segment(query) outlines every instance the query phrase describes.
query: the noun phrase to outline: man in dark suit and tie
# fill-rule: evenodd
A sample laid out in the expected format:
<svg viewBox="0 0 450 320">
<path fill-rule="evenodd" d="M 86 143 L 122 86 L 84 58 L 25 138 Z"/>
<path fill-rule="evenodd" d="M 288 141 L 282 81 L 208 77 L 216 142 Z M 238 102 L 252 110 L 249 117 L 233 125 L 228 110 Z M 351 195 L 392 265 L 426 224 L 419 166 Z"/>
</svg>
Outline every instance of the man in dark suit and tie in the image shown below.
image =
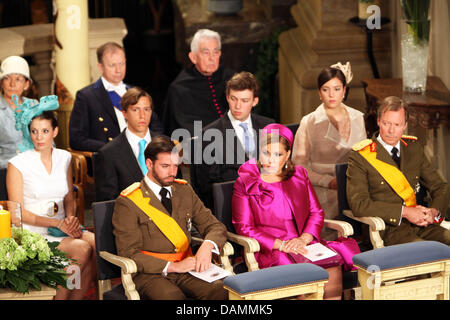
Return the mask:
<svg viewBox="0 0 450 320">
<path fill-rule="evenodd" d="M 135 87 L 128 90 L 123 96 L 121 100 L 121 105 L 123 116 L 128 126 L 114 139 L 102 147 L 95 158 L 95 165 L 94 176 L 95 174 L 96 201 L 112 200 L 118 197 L 121 191 L 133 183 L 141 181 L 147 171 L 144 154 L 145 148 L 150 142 L 152 138 L 158 134 L 149 130 L 149 126 L 153 108 L 151 96 L 141 88 Z"/>
<path fill-rule="evenodd" d="M 104 145 L 119 135 L 127 125 L 122 112 L 120 104 L 121 98 L 130 87 L 123 82 L 126 72 L 126 61 L 124 49 L 118 44 L 113 42 L 109 42 L 97 48 L 97 54 L 98 66 L 102 75 L 96 82 L 82 89 L 77 92 L 69 124 L 69 142 L 72 149 L 84 151 L 97 151 Z M 152 113 L 150 128 L 153 131 L 163 133 L 163 128 L 156 114 Z"/>
<path fill-rule="evenodd" d="M 234 180 L 238 177 L 237 171 L 242 164 L 252 158 L 258 158 L 258 153 L 259 131 L 269 124 L 274 122 L 274 120 L 251 112 L 258 103 L 259 85 L 254 75 L 248 72 L 241 72 L 236 74 L 226 83 L 226 97 L 229 107 L 229 111 L 221 118 L 211 123 L 203 128 L 203 144 L 202 165 L 197 165 L 196 174 L 200 197 L 207 207 L 213 209 L 214 205 L 212 195 L 212 184 L 218 182 L 222 182 Z M 221 148 L 214 148 L 213 144 L 219 142 L 214 139 L 208 140 L 209 133 L 215 137 L 214 130 L 218 130 L 216 133 L 220 132 L 223 143 Z"/>
</svg>

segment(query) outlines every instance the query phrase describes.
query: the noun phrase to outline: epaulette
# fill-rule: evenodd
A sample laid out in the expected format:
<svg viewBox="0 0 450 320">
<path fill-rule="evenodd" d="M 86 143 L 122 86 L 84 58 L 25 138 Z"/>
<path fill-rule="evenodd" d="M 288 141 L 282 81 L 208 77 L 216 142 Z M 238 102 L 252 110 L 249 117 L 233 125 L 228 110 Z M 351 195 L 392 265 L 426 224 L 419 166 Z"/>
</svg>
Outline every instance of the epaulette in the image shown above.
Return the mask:
<svg viewBox="0 0 450 320">
<path fill-rule="evenodd" d="M 402 135 L 402 138 L 407 139 L 413 140 L 417 141 L 418 139 L 418 137 L 410 135 Z"/>
<path fill-rule="evenodd" d="M 184 184 L 182 185 L 188 184 L 188 181 L 183 179 L 174 179 L 174 183 L 175 182 L 179 184 Z"/>
<path fill-rule="evenodd" d="M 359 151 L 370 145 L 370 144 L 374 141 L 370 139 L 366 139 L 359 142 L 354 145 L 353 145 L 352 149 L 355 151 Z"/>
<path fill-rule="evenodd" d="M 129 186 L 120 193 L 120 195 L 126 197 L 134 191 L 138 189 L 140 187 L 141 183 L 139 182 L 135 182 Z"/>
</svg>

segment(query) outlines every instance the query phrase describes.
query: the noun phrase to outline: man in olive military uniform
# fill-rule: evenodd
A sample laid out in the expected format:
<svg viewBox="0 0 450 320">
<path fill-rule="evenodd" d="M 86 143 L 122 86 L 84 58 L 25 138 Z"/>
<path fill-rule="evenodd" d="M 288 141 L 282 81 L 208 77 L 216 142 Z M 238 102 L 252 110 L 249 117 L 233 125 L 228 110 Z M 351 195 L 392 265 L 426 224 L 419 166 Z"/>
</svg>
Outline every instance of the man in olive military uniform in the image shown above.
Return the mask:
<svg viewBox="0 0 450 320">
<path fill-rule="evenodd" d="M 347 198 L 354 215 L 358 217 L 367 216 L 376 216 L 382 218 L 386 225 L 386 229 L 380 233 L 385 245 L 390 245 L 415 241 L 431 240 L 438 241 L 450 245 L 450 231 L 440 226 L 448 206 L 449 191 L 448 185 L 437 172 L 425 155 L 423 148 L 416 137 L 402 135 L 407 126 L 408 114 L 407 105 L 400 99 L 396 97 L 387 97 L 380 106 L 378 110 L 377 120 L 379 128 L 379 134 L 375 134 L 373 138 L 364 140 L 354 146 L 349 157 L 347 175 Z M 428 208 L 417 204 L 415 196 L 423 184 L 431 194 L 431 201 Z"/>
<path fill-rule="evenodd" d="M 165 136 L 159 136 L 152 139 L 144 152 L 148 171 L 143 180 L 132 185 L 123 191 L 116 201 L 113 216 L 113 224 L 117 250 L 119 255 L 130 258 L 136 262 L 137 272 L 133 279 L 136 285 L 137 290 L 143 299 L 153 299 L 176 300 L 188 298 L 199 299 L 227 299 L 228 295 L 223 286 L 223 281 L 219 280 L 209 283 L 191 275 L 189 271 L 206 271 L 211 265 L 212 252 L 218 254 L 226 241 L 226 229 L 203 204 L 185 180 L 175 179 L 180 158 L 173 142 Z M 190 248 L 191 237 L 190 232 L 192 227 L 196 227 L 204 241 L 194 256 Z"/>
</svg>

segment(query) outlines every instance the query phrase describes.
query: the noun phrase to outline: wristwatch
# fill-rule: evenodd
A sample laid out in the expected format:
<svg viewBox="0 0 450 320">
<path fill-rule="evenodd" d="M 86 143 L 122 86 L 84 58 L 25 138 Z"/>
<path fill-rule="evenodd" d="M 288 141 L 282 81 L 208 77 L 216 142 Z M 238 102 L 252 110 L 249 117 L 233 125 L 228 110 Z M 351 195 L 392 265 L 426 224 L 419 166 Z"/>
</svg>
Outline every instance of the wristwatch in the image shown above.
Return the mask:
<svg viewBox="0 0 450 320">
<path fill-rule="evenodd" d="M 445 219 L 442 216 L 440 211 L 438 211 L 438 215 L 434 218 L 434 223 L 439 224 Z"/>
</svg>

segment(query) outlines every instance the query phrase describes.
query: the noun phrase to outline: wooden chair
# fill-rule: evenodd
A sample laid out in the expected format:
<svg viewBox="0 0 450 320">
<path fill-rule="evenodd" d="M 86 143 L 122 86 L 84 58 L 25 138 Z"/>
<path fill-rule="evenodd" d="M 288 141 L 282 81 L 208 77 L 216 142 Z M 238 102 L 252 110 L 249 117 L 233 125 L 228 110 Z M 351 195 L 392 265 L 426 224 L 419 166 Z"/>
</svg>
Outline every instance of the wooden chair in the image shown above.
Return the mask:
<svg viewBox="0 0 450 320">
<path fill-rule="evenodd" d="M 132 279 L 132 275 L 137 272 L 137 266 L 133 260 L 125 257 L 118 256 L 115 244 L 115 238 L 113 232 L 112 218 L 114 209 L 115 200 L 111 200 L 100 202 L 94 202 L 92 206 L 94 218 L 95 236 L 97 256 L 98 279 L 99 295 L 99 300 L 139 300 L 140 296 L 136 290 L 135 285 Z M 228 257 L 233 254 L 233 249 L 230 243 L 227 242 L 223 248 L 220 257 L 220 261 L 223 268 L 232 272 L 232 268 L 230 263 Z M 123 283 L 112 286 L 110 281 L 120 277 Z M 194 241 L 202 241 L 202 239 L 193 238 Z"/>
<path fill-rule="evenodd" d="M 132 259 L 118 256 L 115 244 L 115 238 L 113 234 L 112 218 L 115 200 L 100 202 L 93 202 L 92 209 L 94 219 L 95 237 L 96 244 L 97 262 L 99 297 L 100 300 L 139 300 L 140 298 L 132 279 L 132 275 L 137 272 L 137 267 L 135 263 Z M 121 277 L 122 283 L 112 286 L 111 280 Z"/>
<path fill-rule="evenodd" d="M 346 173 L 348 165 L 346 162 L 342 164 L 336 164 L 336 174 L 338 189 L 338 193 L 339 211 L 344 215 L 349 218 L 353 220 L 358 221 L 369 226 L 369 230 L 370 240 L 373 247 L 375 249 L 384 247 L 384 242 L 380 235 L 380 231 L 385 230 L 385 222 L 381 218 L 377 217 L 358 217 L 354 216 L 349 206 L 347 199 L 346 190 L 347 178 Z M 450 229 L 450 222 L 446 221 L 441 222 L 441 226 L 447 229 Z"/>
<path fill-rule="evenodd" d="M 93 152 L 74 150 L 70 148 L 66 149 L 71 153 L 72 157 L 72 168 L 74 179 L 74 183 L 81 186 L 85 190 L 87 190 L 88 184 L 94 184 L 94 177 L 88 174 L 88 166 L 87 161 L 91 161 Z"/>
<path fill-rule="evenodd" d="M 258 241 L 252 238 L 236 234 L 232 221 L 232 210 L 231 206 L 234 183 L 234 181 L 228 181 L 230 182 L 216 183 L 213 184 L 213 196 L 215 205 L 215 214 L 219 221 L 220 221 L 226 226 L 228 239 L 230 241 L 238 244 L 244 248 L 244 258 L 248 271 L 260 270 L 258 264 L 253 254 L 261 250 Z M 337 231 L 339 236 L 347 237 L 353 235 L 353 230 L 350 224 L 342 221 L 325 219 L 323 226 Z"/>
</svg>

